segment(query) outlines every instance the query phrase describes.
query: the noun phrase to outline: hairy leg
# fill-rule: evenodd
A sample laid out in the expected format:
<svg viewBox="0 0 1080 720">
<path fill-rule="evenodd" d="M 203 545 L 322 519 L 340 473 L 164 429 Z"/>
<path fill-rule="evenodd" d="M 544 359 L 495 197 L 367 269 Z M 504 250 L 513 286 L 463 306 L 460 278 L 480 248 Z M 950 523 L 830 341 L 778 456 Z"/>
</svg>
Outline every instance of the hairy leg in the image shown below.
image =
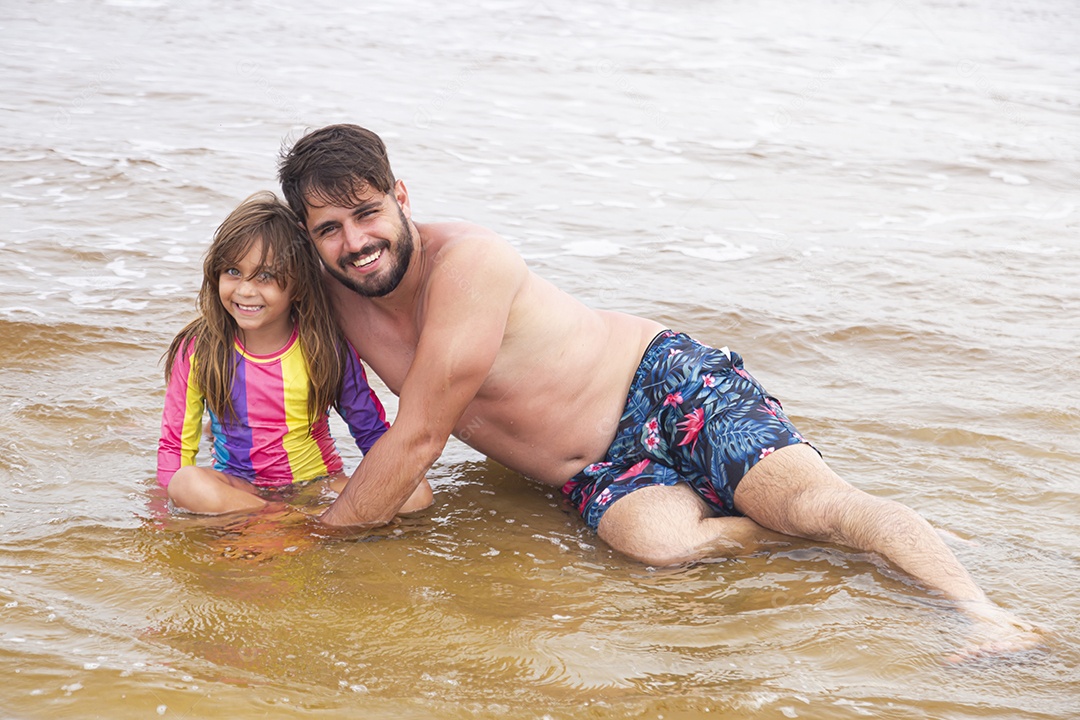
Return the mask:
<svg viewBox="0 0 1080 720">
<path fill-rule="evenodd" d="M 637 560 L 653 566 L 666 566 L 709 557 L 729 557 L 756 551 L 765 543 L 783 542 L 790 539 L 768 530 L 746 517 L 715 517 L 706 503 L 684 483 L 671 486 L 653 486 L 641 488 L 615 501 L 602 517 L 598 529 L 599 536 L 614 549 Z"/>
<path fill-rule="evenodd" d="M 876 552 L 927 586 L 956 601 L 983 600 L 983 593 L 930 525 L 912 510 L 896 502 L 872 496 L 849 485 L 827 466 L 811 447 L 804 445 L 795 445 L 780 450 L 761 461 L 741 480 L 734 495 L 736 508 L 762 525 L 786 534 L 843 545 L 863 551 Z"/>
<path fill-rule="evenodd" d="M 255 493 L 254 488 L 247 482 L 212 469 L 193 466 L 185 466 L 175 473 L 169 483 L 167 490 L 169 498 L 176 507 L 195 513 L 215 515 L 233 512 L 249 512 L 263 508 L 268 504 Z"/>
<path fill-rule="evenodd" d="M 830 469 L 813 449 L 805 445 L 794 445 L 777 451 L 754 466 L 737 487 L 734 498 L 737 509 L 763 526 L 785 534 L 834 543 L 879 555 L 927 587 L 940 592 L 974 621 L 973 646 L 965 655 L 994 654 L 1032 648 L 1041 642 L 1031 626 L 991 603 L 929 523 L 911 509 L 893 501 L 872 496 L 851 486 Z"/>
</svg>

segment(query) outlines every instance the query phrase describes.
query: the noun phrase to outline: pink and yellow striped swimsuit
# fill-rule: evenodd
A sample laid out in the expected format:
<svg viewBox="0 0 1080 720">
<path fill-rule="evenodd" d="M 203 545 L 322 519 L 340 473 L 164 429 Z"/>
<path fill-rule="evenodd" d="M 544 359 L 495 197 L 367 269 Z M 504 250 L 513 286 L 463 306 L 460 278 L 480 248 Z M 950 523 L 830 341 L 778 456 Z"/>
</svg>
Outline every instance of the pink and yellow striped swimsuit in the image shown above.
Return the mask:
<svg viewBox="0 0 1080 720">
<path fill-rule="evenodd" d="M 213 468 L 263 487 L 277 487 L 339 473 L 343 465 L 329 428 L 328 413 L 321 414 L 312 425 L 307 418 L 308 372 L 296 330 L 283 349 L 268 356 L 250 354 L 237 339 L 235 349 L 238 361 L 231 396 L 237 418 L 224 422 L 206 407 L 211 419 Z M 174 473 L 182 466 L 195 464 L 205 405 L 204 396 L 193 379 L 191 345 L 175 359 L 166 392 L 158 454 L 158 483 L 166 487 Z M 343 387 L 337 408 L 361 451 L 366 453 L 387 428 L 384 408 L 369 385 L 357 354 L 350 344 Z"/>
</svg>

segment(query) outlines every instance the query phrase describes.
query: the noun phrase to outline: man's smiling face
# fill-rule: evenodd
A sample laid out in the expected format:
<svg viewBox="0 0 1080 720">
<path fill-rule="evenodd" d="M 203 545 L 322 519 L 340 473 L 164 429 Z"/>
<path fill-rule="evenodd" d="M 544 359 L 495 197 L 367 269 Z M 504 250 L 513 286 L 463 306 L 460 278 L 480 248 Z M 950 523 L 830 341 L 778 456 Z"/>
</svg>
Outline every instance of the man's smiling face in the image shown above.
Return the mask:
<svg viewBox="0 0 1080 720">
<path fill-rule="evenodd" d="M 409 222 L 397 197 L 364 188 L 357 196 L 350 207 L 306 204 L 306 227 L 328 272 L 348 288 L 366 297 L 381 297 L 393 291 L 404 277 L 414 250 L 414 243 Z M 404 196 L 403 186 L 398 193 Z"/>
</svg>

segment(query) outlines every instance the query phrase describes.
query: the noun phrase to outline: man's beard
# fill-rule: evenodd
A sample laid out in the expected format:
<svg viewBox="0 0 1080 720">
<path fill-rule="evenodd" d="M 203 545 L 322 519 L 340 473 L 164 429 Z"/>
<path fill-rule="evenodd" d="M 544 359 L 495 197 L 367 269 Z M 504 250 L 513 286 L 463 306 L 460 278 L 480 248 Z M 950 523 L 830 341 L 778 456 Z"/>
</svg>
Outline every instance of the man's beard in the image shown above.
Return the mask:
<svg viewBox="0 0 1080 720">
<path fill-rule="evenodd" d="M 368 247 L 343 259 L 337 268 L 326 263 L 327 271 L 346 287 L 365 297 L 381 297 L 390 293 L 398 286 L 407 270 L 414 250 L 414 245 L 408 223 L 399 207 L 399 215 L 402 225 L 397 237 L 396 247 L 388 259 L 394 263 L 388 274 L 384 274 L 379 278 L 368 278 L 369 282 L 362 281 L 348 275 L 344 268 L 359 258 L 369 254 L 382 246 L 384 255 L 390 251 L 390 244 L 387 240 Z"/>
</svg>

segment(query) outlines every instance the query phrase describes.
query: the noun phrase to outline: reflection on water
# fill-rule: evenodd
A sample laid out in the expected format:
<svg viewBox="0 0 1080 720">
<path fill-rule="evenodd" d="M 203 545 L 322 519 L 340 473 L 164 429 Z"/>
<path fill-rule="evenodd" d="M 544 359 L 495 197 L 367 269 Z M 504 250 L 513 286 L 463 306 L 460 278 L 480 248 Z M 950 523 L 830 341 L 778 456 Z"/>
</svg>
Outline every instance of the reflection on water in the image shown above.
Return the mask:
<svg viewBox="0 0 1080 720">
<path fill-rule="evenodd" d="M 261 2 L 242 13 L 205 4 L 74 0 L 47 21 L 33 3 L 8 3 L 2 69 L 0 191 L 0 657 L 0 715 L 15 717 L 219 717 L 276 716 L 453 717 L 1057 718 L 1074 716 L 1077 697 L 1077 487 L 1080 368 L 1075 195 L 1080 12 L 1059 0 L 928 5 L 818 2 L 809 5 L 492 3 L 476 6 L 313 7 L 303 15 Z M 906 502 L 950 534 L 950 543 L 995 600 L 1054 631 L 1050 651 L 1020 660 L 953 668 L 939 661 L 964 638 L 964 623 L 893 572 L 844 549 L 797 542 L 739 559 L 654 571 L 612 554 L 550 490 L 532 485 L 454 441 L 431 473 L 437 503 L 430 511 L 359 538 L 334 537 L 311 519 L 329 499 L 308 488 L 287 498 L 290 509 L 237 520 L 168 515 L 153 479 L 162 388 L 159 355 L 192 312 L 202 254 L 218 221 L 252 190 L 274 187 L 274 154 L 285 137 L 334 121 L 360 121 L 383 133 L 421 219 L 471 218 L 502 231 L 539 272 L 594 306 L 632 310 L 738 351 L 840 473 L 872 493 Z"/>
</svg>

